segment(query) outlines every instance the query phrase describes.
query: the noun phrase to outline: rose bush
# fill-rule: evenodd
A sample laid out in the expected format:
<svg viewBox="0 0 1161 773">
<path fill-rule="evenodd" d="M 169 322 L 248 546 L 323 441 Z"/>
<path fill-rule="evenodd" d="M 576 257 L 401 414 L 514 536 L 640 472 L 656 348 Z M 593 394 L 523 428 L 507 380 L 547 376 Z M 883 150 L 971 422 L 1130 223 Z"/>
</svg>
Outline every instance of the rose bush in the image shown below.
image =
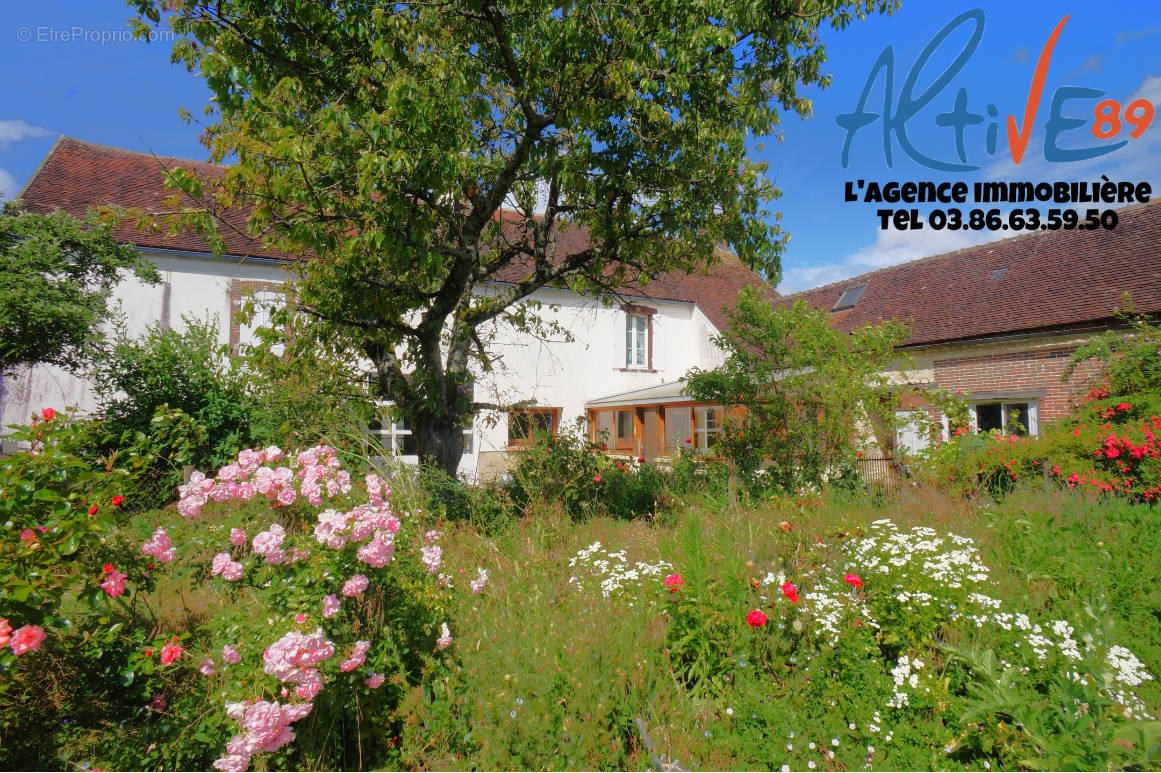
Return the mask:
<svg viewBox="0 0 1161 773">
<path fill-rule="evenodd" d="M 331 446 L 321 445 L 296 453 L 286 453 L 276 447 L 243 451 L 212 478 L 195 472 L 181 488 L 176 510 L 184 520 L 154 532 L 141 550 L 155 556 L 179 552 L 170 572 L 180 583 L 208 582 L 217 612 L 200 624 L 187 647 L 199 668 L 207 695 L 222 696 L 218 710 L 231 735 L 215 734 L 220 745 L 212 766 L 222 770 L 245 770 L 256 757 L 278 753 L 296 760 L 322 752 L 341 767 L 386 749 L 395 704 L 454 640 L 446 614 L 455 584 L 443 565 L 440 534 L 391 505 L 388 485 L 374 472 L 354 481 Z M 287 750 L 304 720 L 310 722 L 310 747 L 294 752 Z M 480 592 L 486 580 L 483 569 L 463 592 Z M 182 557 L 183 543 L 191 546 L 190 556 Z"/>
</svg>

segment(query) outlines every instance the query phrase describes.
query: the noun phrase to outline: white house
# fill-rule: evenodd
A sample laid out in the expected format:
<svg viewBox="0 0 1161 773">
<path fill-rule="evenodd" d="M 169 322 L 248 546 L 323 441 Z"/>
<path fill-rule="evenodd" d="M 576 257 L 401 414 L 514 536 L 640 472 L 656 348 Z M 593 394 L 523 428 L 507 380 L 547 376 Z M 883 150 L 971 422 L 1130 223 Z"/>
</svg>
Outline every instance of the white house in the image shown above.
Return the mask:
<svg viewBox="0 0 1161 773">
<path fill-rule="evenodd" d="M 722 416 L 711 406 L 697 406 L 682 395 L 680 381 L 689 368 L 716 366 L 723 355 L 711 341 L 726 320 L 724 310 L 746 284 L 768 285 L 733 256 L 723 253 L 721 263 L 705 274 L 672 273 L 648 284 L 648 294 L 628 288 L 611 307 L 601 299 L 545 288 L 531 298 L 543 304 L 542 317 L 571 332 L 568 340 L 545 340 L 512 332 L 501 333 L 493 347 L 499 361 L 495 371 L 475 383 L 477 399 L 499 398 L 507 404 L 531 400 L 535 407 L 512 415 L 481 416 L 468 435 L 460 472 L 466 476 L 491 475 L 506 467 L 509 454 L 528 444 L 531 433 L 554 430 L 579 418 L 587 421 L 592 438 L 604 438 L 611 451 L 654 458 L 668 455 L 680 447 L 708 448 Z M 236 233 L 223 232 L 227 253 L 216 257 L 201 238 L 191 233 L 168 235 L 123 228 L 117 238 L 135 244 L 157 267 L 164 281 L 151 287 L 129 279 L 116 290 L 131 333 L 141 332 L 152 321 L 178 326 L 183 315 L 218 318 L 223 342 L 247 343 L 252 331 L 233 320 L 245 292 L 274 293 L 288 277 L 287 266 L 294 256 L 268 250 Z M 155 212 L 166 211 L 163 168 L 184 167 L 205 175 L 215 173 L 212 165 L 148 155 L 62 137 L 53 147 L 21 193 L 25 209 L 43 214 L 59 208 L 82 218 L 90 207 L 112 204 Z M 84 381 L 53 367 L 39 366 L 0 380 L 0 425 L 23 422 L 43 406 L 94 408 L 93 396 Z M 415 451 L 406 426 L 399 425 L 381 430 L 389 446 L 406 459 Z"/>
</svg>

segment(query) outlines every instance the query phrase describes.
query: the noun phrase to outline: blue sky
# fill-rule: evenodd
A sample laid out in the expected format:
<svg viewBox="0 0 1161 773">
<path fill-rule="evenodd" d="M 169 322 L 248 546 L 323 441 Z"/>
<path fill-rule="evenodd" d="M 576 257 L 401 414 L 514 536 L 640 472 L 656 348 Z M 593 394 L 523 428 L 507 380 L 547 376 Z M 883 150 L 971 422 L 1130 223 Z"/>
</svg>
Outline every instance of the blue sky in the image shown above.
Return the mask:
<svg viewBox="0 0 1161 773">
<path fill-rule="evenodd" d="M 843 183 L 848 180 L 1098 180 L 1102 173 L 1112 180 L 1146 181 L 1161 189 L 1161 109 L 1153 126 L 1115 152 L 1087 161 L 1055 164 L 1043 160 L 1044 127 L 1053 93 L 1061 85 L 1094 88 L 1125 105 L 1140 97 L 1161 105 L 1161 6 L 1154 0 L 1094 3 L 1028 2 L 905 2 L 893 17 L 875 17 L 840 31 L 824 30 L 832 87 L 811 93 L 815 114 L 808 120 L 786 116 L 781 140 L 767 139 L 755 155 L 769 162 L 769 176 L 784 192 L 776 207 L 791 238 L 783 259 L 783 290 L 795 290 L 834 281 L 905 260 L 967 246 L 997 237 L 988 231 L 880 231 L 875 204 L 843 203 Z M 169 44 L 130 41 L 123 32 L 130 8 L 114 0 L 40 0 L 36 4 L 0 0 L 0 188 L 9 197 L 23 185 L 59 134 L 136 150 L 200 159 L 206 156 L 197 139 L 199 128 L 178 118 L 181 107 L 198 116 L 210 95 L 198 77 L 169 62 Z M 855 134 L 846 170 L 839 161 L 845 132 L 835 121 L 837 115 L 854 112 L 873 64 L 887 44 L 893 46 L 895 100 L 918 54 L 954 16 L 977 6 L 985 12 L 979 45 L 947 86 L 906 124 L 909 138 L 920 153 L 955 161 L 952 129 L 935 125 L 935 114 L 950 111 L 960 88 L 967 92 L 967 110 L 984 115 L 988 105 L 996 105 L 1000 137 L 996 156 L 985 153 L 985 123 L 966 130 L 964 147 L 974 171 L 935 172 L 908 159 L 893 138 L 893 169 L 883 158 L 881 122 L 872 123 Z M 1055 45 L 1029 146 L 1019 167 L 1012 165 L 1004 125 L 1010 112 L 1021 121 L 1037 61 L 1050 34 L 1066 13 L 1070 15 Z M 918 77 L 916 93 L 921 93 L 950 63 L 968 39 L 972 27 L 965 25 L 947 37 Z M 1077 148 L 1100 144 L 1082 127 L 1064 136 L 1060 146 Z M 1072 101 L 1064 113 L 1090 121 L 1094 99 Z M 880 76 L 870 93 L 867 110 L 881 113 L 883 80 Z"/>
</svg>

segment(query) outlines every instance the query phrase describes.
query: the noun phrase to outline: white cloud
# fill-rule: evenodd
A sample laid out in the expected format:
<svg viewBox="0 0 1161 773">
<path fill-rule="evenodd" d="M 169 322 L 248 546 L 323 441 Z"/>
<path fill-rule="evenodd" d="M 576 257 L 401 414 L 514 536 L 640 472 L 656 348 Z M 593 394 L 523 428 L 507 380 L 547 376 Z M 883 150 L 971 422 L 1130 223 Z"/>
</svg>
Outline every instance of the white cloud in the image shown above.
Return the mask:
<svg viewBox="0 0 1161 773">
<path fill-rule="evenodd" d="M 847 256 L 841 261 L 828 264 L 798 267 L 786 267 L 778 291 L 785 294 L 830 283 L 907 261 L 948 252 L 993 240 L 998 237 L 990 231 L 935 230 L 925 227 L 919 230 L 903 231 L 891 229 L 879 231 L 874 243 Z"/>
<path fill-rule="evenodd" d="M 1154 119 L 1154 124 L 1140 138 L 1131 138 L 1128 134 L 1129 127 L 1123 125 L 1121 134 L 1109 141 L 1127 140 L 1127 144 L 1110 154 L 1081 161 L 1062 164 L 1045 162 L 1043 155 L 1043 131 L 1035 132 L 1029 142 L 1021 164 L 1015 165 L 1007 151 L 982 171 L 983 178 L 990 180 L 1027 180 L 1031 181 L 1084 180 L 1098 181 L 1100 175 L 1104 174 L 1112 181 L 1150 182 L 1155 186 L 1161 182 L 1161 134 L 1156 124 L 1161 124 L 1160 117 Z M 1161 75 L 1148 74 L 1133 94 L 1121 102 L 1123 107 L 1139 98 L 1144 98 L 1161 107 Z M 1061 144 L 1071 147 L 1087 145 L 1082 138 L 1083 127 L 1071 135 L 1062 135 Z M 1088 136 L 1088 143 L 1095 142 Z"/>
<path fill-rule="evenodd" d="M 26 139 L 52 136 L 53 132 L 38 126 L 33 126 L 22 120 L 0 120 L 0 151 L 9 149 L 12 144 Z"/>
<path fill-rule="evenodd" d="M 13 176 L 4 169 L 0 169 L 0 201 L 4 201 L 9 200 L 15 197 L 19 190 L 19 186 Z"/>
<path fill-rule="evenodd" d="M 1133 95 L 1128 99 L 1127 104 L 1140 98 L 1145 98 L 1155 105 L 1161 104 L 1161 75 L 1148 74 L 1145 78 L 1141 85 Z"/>
</svg>

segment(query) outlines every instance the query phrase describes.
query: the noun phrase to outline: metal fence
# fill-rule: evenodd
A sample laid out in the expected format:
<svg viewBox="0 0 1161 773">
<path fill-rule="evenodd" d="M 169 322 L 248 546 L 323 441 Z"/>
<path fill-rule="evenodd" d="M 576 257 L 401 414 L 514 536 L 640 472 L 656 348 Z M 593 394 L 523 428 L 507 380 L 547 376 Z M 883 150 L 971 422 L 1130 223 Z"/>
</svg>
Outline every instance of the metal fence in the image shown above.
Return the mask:
<svg viewBox="0 0 1161 773">
<path fill-rule="evenodd" d="M 891 457 L 863 457 L 856 460 L 856 465 L 862 479 L 871 487 L 884 489 L 889 492 L 894 492 L 901 486 L 904 475 L 904 471 L 900 462 Z"/>
</svg>

